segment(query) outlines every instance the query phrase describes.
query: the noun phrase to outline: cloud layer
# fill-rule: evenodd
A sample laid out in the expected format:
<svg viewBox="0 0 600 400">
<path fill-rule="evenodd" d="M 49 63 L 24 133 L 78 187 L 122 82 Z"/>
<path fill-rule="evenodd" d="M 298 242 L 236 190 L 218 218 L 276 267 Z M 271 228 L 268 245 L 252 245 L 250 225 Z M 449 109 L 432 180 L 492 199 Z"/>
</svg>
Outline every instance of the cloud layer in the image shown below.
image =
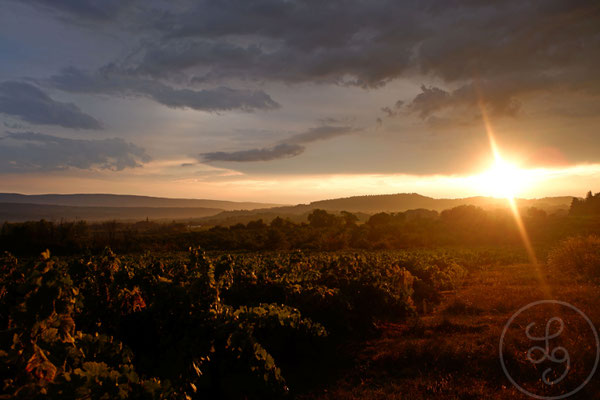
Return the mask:
<svg viewBox="0 0 600 400">
<path fill-rule="evenodd" d="M 320 126 L 292 136 L 285 141 L 270 147 L 252 149 L 230 152 L 215 152 L 200 154 L 200 160 L 206 162 L 222 161 L 243 162 L 268 161 L 279 159 L 295 157 L 303 153 L 307 149 L 302 145 L 317 141 L 330 139 L 339 136 L 346 135 L 357 132 L 359 130 L 354 128 L 345 126 Z"/>
<path fill-rule="evenodd" d="M 39 125 L 54 125 L 67 128 L 84 129 L 102 129 L 101 123 L 91 116 L 83 112 L 75 104 L 60 102 L 54 100 L 39 88 L 28 83 L 13 81 L 0 82 L 0 113 L 20 118 L 22 120 L 29 123 Z"/>
<path fill-rule="evenodd" d="M 152 160 L 142 148 L 118 138 L 95 140 L 67 139 L 45 134 L 32 132 L 9 132 L 4 136 L 0 138 L 0 172 L 22 172 L 63 170 L 72 168 L 79 169 L 104 169 L 120 171 L 126 168 L 140 167 L 142 163 Z"/>
<path fill-rule="evenodd" d="M 232 152 L 215 152 L 202 154 L 202 161 L 209 162 L 219 161 L 240 162 L 270 161 L 272 160 L 297 156 L 305 151 L 304 147 L 300 145 L 283 143 L 269 148 L 252 149 Z"/>
<path fill-rule="evenodd" d="M 144 79 L 123 75 L 113 71 L 112 68 L 105 68 L 95 73 L 91 73 L 74 68 L 65 68 L 61 73 L 50 78 L 49 83 L 57 88 L 67 92 L 93 94 L 108 94 L 120 96 L 146 97 L 171 108 L 187 108 L 205 111 L 222 111 L 238 109 L 249 111 L 260 109 L 272 109 L 280 107 L 270 96 L 259 90 L 243 90 L 224 87 L 218 87 L 214 89 L 197 90 L 173 88 L 158 81 Z"/>
<path fill-rule="evenodd" d="M 485 2 L 466 0 L 452 0 L 441 6 L 438 1 L 355 1 L 263 0 L 250 2 L 245 0 L 179 2 L 113 1 L 100 5 L 95 0 L 24 1 L 52 12 L 61 18 L 73 21 L 85 19 L 125 33 L 133 43 L 128 54 L 111 60 L 100 70 L 90 73 L 68 69 L 52 79 L 63 90 L 105 93 L 144 96 L 170 107 L 187 107 L 198 110 L 273 109 L 279 105 L 261 90 L 231 89 L 220 86 L 225 82 L 335 83 L 375 88 L 401 77 L 441 82 L 413 100 L 409 108 L 423 116 L 460 106 L 473 108 L 474 98 L 479 97 L 499 115 L 515 116 L 521 99 L 533 93 L 550 91 L 600 93 L 597 70 L 600 65 L 600 7 L 593 2 L 573 0 L 514 0 Z M 385 113 L 397 113 L 390 107 Z M 445 99 L 440 98 L 442 92 L 448 93 Z"/>
<path fill-rule="evenodd" d="M 6 120 L 8 130 L 31 130 L 30 124 L 45 124 L 68 128 L 98 129 L 100 123 L 72 104 L 49 98 L 60 91 L 60 99 L 98 97 L 86 102 L 85 112 L 107 117 L 107 137 L 120 136 L 144 145 L 161 161 L 177 160 L 169 173 L 178 174 L 191 154 L 201 163 L 236 162 L 239 173 L 272 173 L 273 164 L 264 161 L 293 158 L 317 146 L 319 141 L 352 133 L 351 125 L 365 127 L 366 134 L 342 143 L 342 151 L 309 164 L 291 160 L 277 163 L 277 174 L 370 172 L 461 173 L 474 166 L 490 149 L 481 121 L 481 108 L 488 112 L 501 148 L 526 160 L 540 148 L 552 148 L 571 163 L 599 161 L 598 108 L 600 101 L 600 4 L 581 0 L 505 0 L 501 1 L 439 0 L 329 0 L 214 0 L 180 1 L 14 0 L 3 2 L 9 12 L 0 15 L 8 40 L 1 43 L 5 57 L 0 68 L 1 80 L 15 83 L 27 76 L 28 87 L 3 87 L 0 111 L 23 121 Z M 164 107 L 147 107 L 146 101 L 109 101 L 115 97 L 149 100 Z M 22 148 L 30 140 L 2 139 Z M 15 91 L 21 93 L 23 104 L 13 101 Z M 307 130 L 316 121 L 324 126 Z"/>
<path fill-rule="evenodd" d="M 101 0 L 103 1 L 89 0 L 27 0 L 22 3 L 29 3 L 51 11 L 61 18 L 69 18 L 72 22 L 76 22 L 83 20 L 91 22 L 104 22 L 113 21 L 123 12 L 135 4 L 133 0 Z"/>
</svg>

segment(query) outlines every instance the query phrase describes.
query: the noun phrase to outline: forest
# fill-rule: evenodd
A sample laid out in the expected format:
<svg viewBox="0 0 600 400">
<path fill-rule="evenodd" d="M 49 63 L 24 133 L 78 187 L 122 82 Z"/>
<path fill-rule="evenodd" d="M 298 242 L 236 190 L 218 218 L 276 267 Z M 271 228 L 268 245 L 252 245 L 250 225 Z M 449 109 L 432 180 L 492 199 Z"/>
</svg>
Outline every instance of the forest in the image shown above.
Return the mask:
<svg viewBox="0 0 600 400">
<path fill-rule="evenodd" d="M 303 223 L 277 217 L 268 223 L 260 219 L 243 224 L 203 226 L 182 222 L 165 223 L 145 220 L 135 223 L 116 221 L 106 221 L 102 223 L 34 221 L 19 223 L 4 223 L 0 230 L 0 251 L 7 251 L 17 255 L 35 255 L 47 249 L 58 255 L 97 254 L 107 247 L 119 253 L 142 253 L 146 251 L 185 251 L 193 245 L 207 250 L 246 251 L 290 250 L 332 251 L 350 249 L 377 250 L 440 246 L 519 246 L 522 240 L 513 213 L 508 209 L 487 210 L 471 205 L 463 205 L 440 212 L 422 209 L 393 213 L 375 213 L 362 222 L 357 215 L 349 212 L 329 212 L 317 209 L 311 211 Z M 545 247 L 569 236 L 600 233 L 599 207 L 600 194 L 590 194 L 584 200 L 574 198 L 568 214 L 558 212 L 550 214 L 543 210 L 533 207 L 521 209 L 520 216 L 534 244 Z"/>
</svg>

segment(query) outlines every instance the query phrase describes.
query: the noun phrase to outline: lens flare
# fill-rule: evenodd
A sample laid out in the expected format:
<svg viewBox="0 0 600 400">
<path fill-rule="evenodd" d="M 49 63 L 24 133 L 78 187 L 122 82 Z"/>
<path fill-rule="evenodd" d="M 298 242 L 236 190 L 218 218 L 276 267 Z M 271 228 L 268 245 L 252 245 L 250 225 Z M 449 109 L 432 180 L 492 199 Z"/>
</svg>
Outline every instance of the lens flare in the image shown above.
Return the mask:
<svg viewBox="0 0 600 400">
<path fill-rule="evenodd" d="M 489 141 L 491 151 L 495 160 L 495 164 L 490 171 L 490 178 L 496 177 L 498 190 L 505 192 L 503 196 L 507 199 L 524 246 L 527 252 L 531 263 L 535 269 L 542 289 L 547 296 L 551 296 L 550 289 L 541 270 L 537 257 L 519 210 L 514 197 L 514 193 L 520 182 L 522 183 L 526 182 L 525 175 L 516 167 L 504 161 L 501 155 L 496 142 L 494 132 L 482 101 L 480 101 L 479 106 L 486 131 Z"/>
<path fill-rule="evenodd" d="M 531 181 L 531 172 L 521 169 L 516 165 L 506 161 L 498 155 L 492 166 L 488 170 L 477 176 L 476 181 L 478 186 L 485 195 L 496 197 L 513 198 L 521 193 L 525 189 Z"/>
</svg>

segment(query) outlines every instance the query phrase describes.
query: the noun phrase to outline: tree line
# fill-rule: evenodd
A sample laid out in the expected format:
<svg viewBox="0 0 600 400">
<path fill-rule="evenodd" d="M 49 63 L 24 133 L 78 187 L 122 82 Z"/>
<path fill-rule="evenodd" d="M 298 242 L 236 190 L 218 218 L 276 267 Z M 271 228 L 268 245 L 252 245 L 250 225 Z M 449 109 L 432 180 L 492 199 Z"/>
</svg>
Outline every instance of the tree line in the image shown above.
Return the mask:
<svg viewBox="0 0 600 400">
<path fill-rule="evenodd" d="M 56 254 L 97 254 L 107 246 L 122 253 L 139 253 L 147 251 L 183 251 L 194 245 L 209 250 L 248 251 L 287 250 L 295 249 L 332 251 L 346 249 L 359 249 L 374 250 L 446 245 L 511 245 L 521 243 L 521 238 L 512 213 L 507 210 L 485 210 L 475 206 L 465 205 L 442 211 L 416 210 L 394 213 L 381 212 L 371 216 L 363 224 L 355 214 L 348 212 L 333 213 L 318 209 L 312 211 L 304 222 L 294 222 L 288 219 L 278 217 L 267 223 L 261 219 L 229 226 L 197 227 L 178 222 L 164 223 L 149 221 L 134 223 L 111 221 L 101 223 L 40 221 L 20 223 L 5 223 L 0 230 L 0 251 L 8 251 L 17 254 L 36 254 L 48 248 Z M 583 214 L 576 205 L 568 215 L 555 214 L 549 215 L 542 210 L 532 208 L 521 211 L 521 216 L 534 243 L 553 243 L 569 235 L 600 233 L 600 221 L 591 214 Z M 584 205 L 600 198 L 596 195 L 582 201 Z"/>
<path fill-rule="evenodd" d="M 589 191 L 585 198 L 581 199 L 577 198 L 573 198 L 570 208 L 570 215 L 580 216 L 600 215 L 600 192 L 595 194 L 591 191 Z"/>
</svg>

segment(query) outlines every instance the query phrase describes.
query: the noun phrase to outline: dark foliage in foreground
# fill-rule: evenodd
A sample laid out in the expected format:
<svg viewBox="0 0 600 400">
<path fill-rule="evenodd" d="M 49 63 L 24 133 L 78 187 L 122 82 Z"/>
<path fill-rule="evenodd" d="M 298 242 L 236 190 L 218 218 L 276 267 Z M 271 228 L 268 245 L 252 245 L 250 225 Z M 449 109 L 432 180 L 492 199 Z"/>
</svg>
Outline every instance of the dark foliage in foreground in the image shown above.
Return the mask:
<svg viewBox="0 0 600 400">
<path fill-rule="evenodd" d="M 304 256 L 300 253 L 266 256 L 208 257 L 200 250 L 192 250 L 187 261 L 164 261 L 148 256 L 122 260 L 107 249 L 101 256 L 66 260 L 53 259 L 47 251 L 36 261 L 23 263 L 7 254 L 0 261 L 0 379 L 3 398 L 72 398 L 77 399 L 98 398 L 204 398 L 208 397 L 245 398 L 279 397 L 288 393 L 288 382 L 295 384 L 301 376 L 315 372 L 347 344 L 376 334 L 380 322 L 404 320 L 415 313 L 414 301 L 436 303 L 440 290 L 457 287 L 466 271 L 450 258 L 433 254 L 419 258 L 401 253 Z"/>
</svg>

